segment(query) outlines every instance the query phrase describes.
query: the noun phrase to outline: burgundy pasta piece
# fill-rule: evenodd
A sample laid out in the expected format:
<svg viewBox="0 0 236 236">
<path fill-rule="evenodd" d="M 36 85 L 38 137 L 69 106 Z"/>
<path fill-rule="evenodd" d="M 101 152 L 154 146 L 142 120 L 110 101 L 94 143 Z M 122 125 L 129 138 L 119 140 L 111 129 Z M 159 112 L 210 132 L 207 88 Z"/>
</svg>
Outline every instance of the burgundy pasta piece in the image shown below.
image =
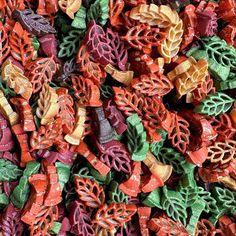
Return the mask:
<svg viewBox="0 0 236 236">
<path fill-rule="evenodd" d="M 39 38 L 38 39 L 38 40 L 40 44 L 40 46 L 43 52 L 47 57 L 51 57 L 52 56 L 57 57 L 57 45 L 58 47 L 57 41 L 54 34 L 46 34 L 46 35 Z"/>
<path fill-rule="evenodd" d="M 11 194 L 15 188 L 18 184 L 18 181 L 4 181 L 3 184 L 4 191 L 7 196 L 10 197 Z"/>
</svg>

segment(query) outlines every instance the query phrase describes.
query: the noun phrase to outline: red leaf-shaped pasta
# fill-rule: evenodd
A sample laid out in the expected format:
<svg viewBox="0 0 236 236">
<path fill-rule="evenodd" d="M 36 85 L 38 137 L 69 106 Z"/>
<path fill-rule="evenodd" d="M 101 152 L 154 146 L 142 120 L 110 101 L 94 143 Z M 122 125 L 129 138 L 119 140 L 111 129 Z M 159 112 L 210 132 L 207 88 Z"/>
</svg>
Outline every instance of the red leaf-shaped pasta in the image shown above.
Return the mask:
<svg viewBox="0 0 236 236">
<path fill-rule="evenodd" d="M 2 64 L 4 60 L 8 55 L 10 51 L 9 43 L 9 39 L 8 38 L 7 33 L 1 21 L 0 22 L 0 65 Z"/>
<path fill-rule="evenodd" d="M 87 178 L 80 178 L 79 176 L 75 176 L 75 189 L 79 196 L 79 199 L 84 202 L 86 206 L 93 208 L 97 208 L 103 205 L 105 200 L 105 195 L 104 191 L 102 187 L 98 185 L 98 183 L 94 181 Z"/>
<path fill-rule="evenodd" d="M 0 3 L 0 12 L 3 12 L 2 13 L 2 14 L 0 13 L 0 16 L 1 15 L 8 17 L 10 20 L 12 16 L 12 12 L 17 9 L 20 10 L 24 10 L 25 8 L 24 0 L 1 0 Z"/>
<path fill-rule="evenodd" d="M 32 84 L 33 88 L 33 93 L 37 93 L 42 87 L 43 83 L 47 83 L 51 82 L 53 76 L 56 71 L 56 65 L 52 57 L 48 58 L 39 58 L 36 60 L 30 63 L 26 66 L 27 72 L 26 70 L 26 75 L 29 79 Z"/>
<path fill-rule="evenodd" d="M 135 205 L 129 204 L 120 203 L 120 204 L 113 203 L 109 205 L 104 204 L 97 212 L 93 221 L 93 223 L 97 224 L 103 228 L 108 229 L 115 229 L 113 228 L 121 226 L 125 223 L 131 220 L 131 217 L 135 214 L 137 210 Z"/>
<path fill-rule="evenodd" d="M 159 75 L 149 73 L 151 74 L 144 74 L 142 75 L 138 78 L 132 80 L 131 84 L 132 88 L 133 88 L 140 93 L 141 93 L 148 96 L 163 96 L 170 92 L 173 88 L 173 84 L 171 83 L 169 79 L 168 79 L 163 75 L 159 74 Z"/>
<path fill-rule="evenodd" d="M 68 94 L 68 90 L 66 88 L 62 88 L 62 87 L 58 89 L 57 88 L 56 92 L 58 96 L 58 100 L 59 110 L 58 114 L 62 121 L 63 132 L 67 134 L 72 132 L 74 127 L 75 121 L 75 117 L 74 119 L 75 112 L 73 108 L 74 102 L 72 97 Z"/>
<path fill-rule="evenodd" d="M 185 153 L 188 145 L 189 145 L 189 136 L 190 138 L 189 124 L 185 119 L 177 115 L 172 113 L 172 123 L 170 129 L 168 133 L 168 139 L 170 139 L 173 146 L 174 147 L 180 152 L 183 153 Z"/>
<path fill-rule="evenodd" d="M 33 58 L 34 49 L 32 45 L 32 40 L 29 36 L 28 32 L 22 28 L 22 26 L 17 22 L 16 22 L 13 29 L 10 34 L 9 39 L 9 45 L 11 49 L 11 54 L 16 60 L 21 61 L 24 66 Z"/>
<path fill-rule="evenodd" d="M 124 88 L 123 89 L 118 87 L 113 87 L 114 93 L 115 93 L 115 97 L 114 99 L 117 106 L 119 110 L 121 110 L 127 116 L 129 116 L 135 113 L 136 113 L 141 116 L 142 114 L 143 99 L 140 97 L 139 97 L 134 93 L 130 92 Z"/>
</svg>

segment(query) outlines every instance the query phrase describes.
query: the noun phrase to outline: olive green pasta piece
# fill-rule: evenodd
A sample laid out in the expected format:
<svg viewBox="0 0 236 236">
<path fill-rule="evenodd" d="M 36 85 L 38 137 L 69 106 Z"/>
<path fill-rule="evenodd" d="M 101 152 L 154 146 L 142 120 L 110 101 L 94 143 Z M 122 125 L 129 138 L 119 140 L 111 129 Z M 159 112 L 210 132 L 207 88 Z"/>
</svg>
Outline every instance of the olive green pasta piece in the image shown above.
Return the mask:
<svg viewBox="0 0 236 236">
<path fill-rule="evenodd" d="M 4 159 L 0 159 L 0 181 L 13 181 L 18 179 L 18 177 L 22 175 L 22 170 L 17 167 L 16 165 L 12 164 L 13 163 L 9 161 Z"/>
</svg>

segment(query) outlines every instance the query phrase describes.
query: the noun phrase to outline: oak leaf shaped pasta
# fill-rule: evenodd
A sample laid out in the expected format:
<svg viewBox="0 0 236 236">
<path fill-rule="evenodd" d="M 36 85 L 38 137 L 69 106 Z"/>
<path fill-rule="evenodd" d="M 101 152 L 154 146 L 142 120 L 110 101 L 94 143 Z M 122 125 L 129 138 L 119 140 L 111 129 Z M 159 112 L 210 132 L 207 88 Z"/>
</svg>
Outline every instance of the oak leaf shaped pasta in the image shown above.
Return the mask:
<svg viewBox="0 0 236 236">
<path fill-rule="evenodd" d="M 36 93 L 42 88 L 43 84 L 43 83 L 47 83 L 51 82 L 52 78 L 56 71 L 56 65 L 53 59 L 53 57 L 49 57 L 47 58 L 39 58 L 36 60 L 28 64 L 26 68 L 26 75 L 29 79 L 32 84 L 33 88 L 33 93 Z"/>
<path fill-rule="evenodd" d="M 98 185 L 98 183 L 94 181 L 87 178 L 81 178 L 77 176 L 75 176 L 75 188 L 80 200 L 83 201 L 85 205 L 92 208 L 96 208 L 101 207 L 104 203 L 105 199 L 105 195 L 104 191 L 102 187 Z"/>
<path fill-rule="evenodd" d="M 102 69 L 99 64 L 92 61 L 91 56 L 88 52 L 86 45 L 82 44 L 79 49 L 78 51 L 77 58 L 76 62 L 79 64 L 80 68 L 80 69 L 83 73 L 84 77 L 87 77 L 94 81 L 95 84 L 100 84 L 100 80 L 103 78 L 105 78 L 106 74 Z"/>
<path fill-rule="evenodd" d="M 149 96 L 163 96 L 170 92 L 173 88 L 173 85 L 170 80 L 165 77 L 164 75 L 160 74 L 153 74 L 149 73 L 151 74 L 144 74 L 142 75 L 138 78 L 132 80 L 131 84 L 132 88 L 133 88 L 140 93 Z"/>
<path fill-rule="evenodd" d="M 7 35 L 7 33 L 4 26 L 3 25 L 1 21 L 0 24 L 0 65 L 2 64 L 4 60 L 8 55 L 10 51 L 9 43 L 9 39 Z"/>
<path fill-rule="evenodd" d="M 183 118 L 176 114 L 172 114 L 172 123 L 170 129 L 168 133 L 168 139 L 170 139 L 173 147 L 177 149 L 180 152 L 184 154 L 190 141 L 189 138 L 190 138 L 189 123 Z"/>
<path fill-rule="evenodd" d="M 73 108 L 74 102 L 72 97 L 68 94 L 68 90 L 64 88 L 60 88 L 56 90 L 56 92 L 58 96 L 58 101 L 59 109 L 58 116 L 61 118 L 62 122 L 63 132 L 67 134 L 67 133 L 71 133 L 73 130 L 75 122 L 75 117 L 74 119 L 75 112 Z"/>
<path fill-rule="evenodd" d="M 143 24 L 139 24 L 129 29 L 125 36 L 122 37 L 122 39 L 128 42 L 130 46 L 134 48 L 134 49 L 143 50 L 143 52 L 149 54 L 151 51 L 152 47 L 157 46 L 164 43 L 161 42 L 166 40 L 165 39 L 165 33 L 160 32 L 158 28 L 151 27 L 148 25 Z"/>
<path fill-rule="evenodd" d="M 38 108 L 37 106 L 36 113 L 37 117 L 41 119 L 41 124 L 44 125 L 54 120 L 54 117 L 57 115 L 59 107 L 58 102 L 58 96 L 55 90 L 45 83 L 39 95 L 38 104 Z"/>
<path fill-rule="evenodd" d="M 36 14 L 30 9 L 27 9 L 22 11 L 16 10 L 13 13 L 13 18 L 19 21 L 24 29 L 31 33 L 35 34 L 37 36 L 42 36 L 46 34 L 52 33 L 56 33 L 56 31 L 55 30 L 43 16 Z"/>
<path fill-rule="evenodd" d="M 210 162 L 214 163 L 218 163 L 219 161 L 222 165 L 223 164 L 230 162 L 232 160 L 236 160 L 235 155 L 236 157 L 236 141 L 232 140 L 226 140 L 222 142 L 216 142 L 212 145 L 208 146 L 208 155 L 207 159 L 211 161 Z"/>
<path fill-rule="evenodd" d="M 152 26 L 157 26 L 160 28 L 165 28 L 169 27 L 178 23 L 178 18 L 179 20 L 178 14 L 176 11 L 172 10 L 169 6 L 163 5 L 158 6 L 154 4 L 149 4 L 151 5 L 145 4 L 141 4 L 136 7 L 132 8 L 130 12 L 130 18 L 134 20 L 138 20 L 140 23 L 144 23 L 148 24 Z"/>
<path fill-rule="evenodd" d="M 176 25 L 168 27 L 166 31 L 166 37 L 165 39 L 161 41 L 160 45 L 158 47 L 158 51 L 164 58 L 166 63 L 170 63 L 172 58 L 175 56 L 176 56 L 179 51 L 181 42 L 182 42 L 183 28 L 183 23 L 181 19 L 180 18 L 178 22 Z"/>
<path fill-rule="evenodd" d="M 182 236 L 189 236 L 189 234 L 185 227 L 180 223 L 178 222 L 176 222 L 171 219 L 167 217 L 159 217 L 157 218 L 152 218 L 148 223 L 148 228 L 153 231 L 155 231 L 156 235 L 163 234 L 167 236 L 175 235 Z"/>
<path fill-rule="evenodd" d="M 74 75 L 72 78 L 72 81 L 74 93 L 75 97 L 79 100 L 79 105 L 84 106 L 92 106 L 96 107 L 97 106 L 101 106 L 102 104 L 100 100 L 100 91 L 97 85 L 94 84 L 93 81 L 82 76 L 78 76 Z"/>
<path fill-rule="evenodd" d="M 109 205 L 104 204 L 97 212 L 93 221 L 91 222 L 100 226 L 105 229 L 112 229 L 118 227 L 131 220 L 131 217 L 135 214 L 137 210 L 135 205 L 129 204 L 119 203 L 121 204 L 112 203 Z"/>
<path fill-rule="evenodd" d="M 7 82 L 7 86 L 14 90 L 16 93 L 20 95 L 27 100 L 29 100 L 32 94 L 33 89 L 31 84 L 27 77 L 25 77 L 23 72 L 20 68 L 16 66 L 11 63 L 11 60 L 6 60 L 2 66 L 2 79 Z"/>
<path fill-rule="evenodd" d="M 25 66 L 28 62 L 32 60 L 34 51 L 34 47 L 32 45 L 32 40 L 29 36 L 27 31 L 23 29 L 21 25 L 17 22 L 16 22 L 13 29 L 10 34 L 9 39 L 9 45 L 11 49 L 11 55 L 17 60 L 22 62 L 23 66 Z"/>
<path fill-rule="evenodd" d="M 142 116 L 142 112 L 143 100 L 142 98 L 137 96 L 136 93 L 129 92 L 126 88 L 113 87 L 113 89 L 115 96 L 114 100 L 119 110 L 121 110 L 127 116 L 129 116 L 135 113 L 136 113 L 141 116 Z"/>
</svg>

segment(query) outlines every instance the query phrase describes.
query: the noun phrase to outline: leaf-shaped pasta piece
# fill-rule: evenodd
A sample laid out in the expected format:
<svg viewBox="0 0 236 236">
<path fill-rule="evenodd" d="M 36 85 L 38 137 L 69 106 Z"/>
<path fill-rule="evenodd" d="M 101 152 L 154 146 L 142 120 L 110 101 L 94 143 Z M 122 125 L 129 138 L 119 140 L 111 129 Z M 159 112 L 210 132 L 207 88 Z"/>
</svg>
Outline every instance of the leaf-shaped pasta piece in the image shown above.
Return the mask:
<svg viewBox="0 0 236 236">
<path fill-rule="evenodd" d="M 55 29 L 54 29 L 44 17 L 34 13 L 32 10 L 28 9 L 22 11 L 16 10 L 13 13 L 13 18 L 21 23 L 22 27 L 29 32 L 34 34 L 37 36 L 42 36 L 46 34 L 52 33 L 56 33 Z"/>
<path fill-rule="evenodd" d="M 124 1 L 125 0 L 109 0 L 109 16 L 110 24 L 114 27 L 118 28 L 122 26 L 122 18 L 120 17 L 120 13 L 121 14 L 125 4 Z"/>
<path fill-rule="evenodd" d="M 0 10 L 4 16 L 5 14 L 5 16 L 10 19 L 12 18 L 12 14 L 14 10 L 18 9 L 19 10 L 24 10 L 25 8 L 24 0 L 1 0 L 1 10 Z"/>
<path fill-rule="evenodd" d="M 64 12 L 72 19 L 74 19 L 74 15 L 79 9 L 81 5 L 82 1 L 80 0 L 59 0 L 58 2 L 59 6 L 63 12 Z"/>
<path fill-rule="evenodd" d="M 218 163 L 219 162 L 222 164 L 224 164 L 234 159 L 235 159 L 236 151 L 236 141 L 232 140 L 225 140 L 222 142 L 216 142 L 212 145 L 208 146 L 208 155 L 207 159 L 211 161 L 210 162 L 214 163 Z"/>
<path fill-rule="evenodd" d="M 0 23 L 0 65 L 2 64 L 4 60 L 8 55 L 10 52 L 9 42 L 9 38 L 8 38 L 6 30 L 1 21 Z"/>
<path fill-rule="evenodd" d="M 4 236 L 7 235 L 22 235 L 22 234 L 24 230 L 24 225 L 20 218 L 21 216 L 21 210 L 20 210 L 12 205 L 12 203 L 10 203 L 5 209 L 3 214 L 1 218 L 1 224 L 0 222 L 1 231 Z"/>
<path fill-rule="evenodd" d="M 178 51 L 179 52 L 181 41 L 182 43 L 183 27 L 183 23 L 181 19 L 179 19 L 176 25 L 168 27 L 166 33 L 166 37 L 165 39 L 161 41 L 160 45 L 158 47 L 158 51 L 164 58 L 166 63 L 170 63 L 172 58 L 177 55 Z"/>
<path fill-rule="evenodd" d="M 93 208 L 97 208 L 101 207 L 104 203 L 105 199 L 105 194 L 102 187 L 98 185 L 98 183 L 93 180 L 86 178 L 81 178 L 77 176 L 75 176 L 75 185 L 76 191 L 78 195 L 80 200 L 83 201 L 86 206 Z"/>
<path fill-rule="evenodd" d="M 45 149 L 51 147 L 57 140 L 61 138 L 62 130 L 62 122 L 60 118 L 59 118 L 49 123 L 45 126 L 46 127 L 42 126 L 36 131 L 32 132 L 30 140 L 30 144 L 32 148 L 32 150 L 43 149 Z"/>
<path fill-rule="evenodd" d="M 156 218 L 152 218 L 148 223 L 148 228 L 156 233 L 156 235 L 162 234 L 166 236 L 176 235 L 181 236 L 189 236 L 189 234 L 185 227 L 180 223 L 178 222 L 176 222 L 171 219 L 167 217 L 160 217 Z"/>
<path fill-rule="evenodd" d="M 109 8 L 108 4 L 109 0 L 97 0 L 92 4 L 91 3 L 90 7 L 87 12 L 87 17 L 88 21 L 94 20 L 98 23 L 102 25 L 102 26 L 105 25 L 109 16 Z"/>
<path fill-rule="evenodd" d="M 135 205 L 121 203 L 119 204 L 112 203 L 109 205 L 104 204 L 97 212 L 93 221 L 91 222 L 100 226 L 105 229 L 110 229 L 116 228 L 131 220 L 131 217 L 135 214 L 137 210 Z"/>
<path fill-rule="evenodd" d="M 59 110 L 58 114 L 62 121 L 63 132 L 66 134 L 72 132 L 74 127 L 75 121 L 75 117 L 74 119 L 75 112 L 73 108 L 74 102 L 72 97 L 68 94 L 68 90 L 64 88 L 60 88 L 56 90 L 56 92 L 58 96 L 58 100 Z"/>
<path fill-rule="evenodd" d="M 220 231 L 216 230 L 213 224 L 209 220 L 205 219 L 200 219 L 202 220 L 198 221 L 197 228 L 195 234 L 196 236 L 205 235 L 210 235 L 219 233 L 220 234 L 224 234 Z"/>
<path fill-rule="evenodd" d="M 60 58 L 65 57 L 70 57 L 75 54 L 78 48 L 80 39 L 84 32 L 82 31 L 75 30 L 71 30 L 65 37 L 63 37 L 62 43 L 60 43 L 59 47 L 60 49 L 58 53 L 58 57 Z"/>
<path fill-rule="evenodd" d="M 30 234 L 31 235 L 46 235 L 49 230 L 51 230 L 54 225 L 54 223 L 58 218 L 58 207 L 56 206 L 39 206 L 40 210 L 35 216 L 35 220 L 33 224 L 29 226 Z"/>
<path fill-rule="evenodd" d="M 128 128 L 127 129 L 128 148 L 131 153 L 132 153 L 131 158 L 133 160 L 137 161 L 141 161 L 145 159 L 149 148 L 149 145 L 146 140 L 146 133 L 142 124 L 141 120 L 138 116 L 137 114 L 133 114 L 133 115 L 128 117 L 126 121 L 127 121 Z"/>
<path fill-rule="evenodd" d="M 170 190 L 169 191 L 165 185 L 163 188 L 163 195 L 161 198 L 161 203 L 163 208 L 167 213 L 167 215 L 173 219 L 182 223 L 185 225 L 187 216 L 186 205 L 185 205 L 182 197 L 180 194 L 180 193 Z"/>
<path fill-rule="evenodd" d="M 134 48 L 139 50 L 143 50 L 143 52 L 149 54 L 151 51 L 152 47 L 157 46 L 159 46 L 165 39 L 165 34 L 159 31 L 159 28 L 150 27 L 150 26 L 144 24 L 140 24 L 140 25 L 133 26 L 133 27 L 129 29 L 125 36 L 122 37 L 122 39 L 128 42 L 130 46 Z M 176 53 L 177 54 L 178 50 Z"/>
<path fill-rule="evenodd" d="M 190 141 L 189 138 L 190 138 L 189 123 L 183 118 L 176 114 L 172 114 L 172 122 L 168 135 L 168 139 L 170 139 L 173 147 L 175 147 L 179 152 L 184 153 L 185 153 Z"/>
<path fill-rule="evenodd" d="M 83 6 L 81 6 L 77 12 L 74 19 L 71 24 L 72 27 L 79 29 L 86 29 L 86 11 L 87 11 L 85 7 Z"/>
<path fill-rule="evenodd" d="M 19 94 L 24 98 L 27 100 L 29 100 L 32 94 L 33 89 L 31 84 L 27 77 L 25 77 L 23 72 L 20 68 L 13 64 L 12 63 L 10 59 L 6 61 L 5 61 L 3 65 L 2 66 L 2 79 L 7 82 L 8 87 L 9 87 L 14 90 L 17 94 Z"/>
<path fill-rule="evenodd" d="M 136 20 L 137 20 L 141 23 L 145 23 L 150 25 L 153 26 L 157 26 L 160 28 L 166 28 L 171 26 L 172 25 L 176 25 L 178 22 L 178 16 L 177 12 L 173 10 L 168 6 L 163 4 L 163 5 L 158 6 L 154 4 L 146 5 L 148 4 L 139 4 L 138 6 L 133 8 L 130 12 L 130 18 Z"/>
<path fill-rule="evenodd" d="M 28 64 L 26 68 L 27 69 L 26 74 L 32 84 L 33 88 L 33 93 L 36 93 L 42 88 L 43 84 L 43 83 L 47 83 L 51 82 L 52 78 L 56 71 L 56 65 L 53 59 L 53 57 L 48 57 L 50 58 L 39 58 L 33 62 Z"/>
<path fill-rule="evenodd" d="M 4 159 L 0 159 L 0 181 L 13 181 L 17 179 L 18 177 L 22 175 L 22 170 L 20 170 L 17 166 L 13 164 L 9 161 Z"/>
<path fill-rule="evenodd" d="M 70 209 L 69 212 L 70 212 L 69 217 L 70 222 L 72 226 L 70 232 L 76 235 L 87 236 L 93 236 L 95 235 L 94 230 L 92 226 L 91 219 L 86 209 L 85 205 L 81 202 L 76 200 L 71 203 L 70 202 L 69 209 Z"/>
<path fill-rule="evenodd" d="M 58 100 L 58 96 L 55 90 L 45 83 L 42 88 L 41 93 L 40 91 L 38 102 L 38 106 L 36 110 L 36 114 L 39 119 L 41 119 L 41 123 L 42 125 L 46 125 L 48 123 L 53 121 L 55 116 L 58 114 L 59 107 Z"/>
<path fill-rule="evenodd" d="M 75 97 L 79 100 L 79 105 L 82 106 L 91 106 L 95 107 L 103 105 L 102 104 L 100 100 L 100 91 L 97 85 L 94 84 L 93 81 L 82 76 L 78 76 L 74 75 L 73 77 L 72 75 L 72 81 L 74 93 Z"/>
<path fill-rule="evenodd" d="M 115 96 L 114 100 L 119 110 L 120 110 L 127 116 L 129 116 L 135 113 L 136 113 L 141 116 L 142 116 L 142 112 L 143 100 L 142 98 L 137 96 L 136 93 L 129 92 L 126 88 L 113 87 L 113 89 Z"/>
<path fill-rule="evenodd" d="M 17 22 L 16 22 L 13 29 L 10 34 L 9 39 L 9 45 L 11 49 L 11 55 L 17 60 L 22 62 L 23 66 L 26 66 L 27 63 L 31 61 L 33 57 L 34 49 L 32 45 L 32 40 L 29 36 L 26 30 L 23 29 L 21 25 Z"/>
<path fill-rule="evenodd" d="M 80 69 L 83 73 L 84 77 L 87 77 L 94 81 L 95 84 L 100 84 L 100 80 L 103 78 L 105 78 L 105 73 L 102 69 L 99 64 L 92 61 L 91 56 L 88 52 L 86 45 L 82 44 L 79 49 L 78 51 L 77 58 L 76 62 L 80 65 Z"/>
<path fill-rule="evenodd" d="M 170 80 L 165 77 L 164 75 L 160 74 L 144 74 L 137 78 L 132 80 L 131 84 L 132 88 L 133 88 L 140 93 L 141 93 L 148 96 L 163 96 L 170 92 L 173 88 L 173 85 Z"/>
<path fill-rule="evenodd" d="M 216 116 L 220 114 L 225 113 L 230 109 L 234 101 L 234 99 L 233 99 L 224 93 L 220 92 L 216 92 L 218 93 L 208 95 L 205 99 L 201 101 L 201 104 L 195 107 L 194 111 L 199 113 L 212 116 Z"/>
<path fill-rule="evenodd" d="M 109 197 L 109 202 L 119 203 L 123 202 L 127 204 L 128 202 L 128 196 L 125 194 L 120 190 L 119 185 L 116 181 L 112 181 L 110 187 L 110 189 L 108 193 Z"/>
<path fill-rule="evenodd" d="M 171 165 L 173 167 L 173 171 L 177 173 L 178 174 L 186 173 L 192 169 L 195 166 L 190 163 L 186 161 L 184 157 L 178 152 L 171 148 L 162 147 L 159 152 L 158 156 L 156 156 L 159 161 L 165 164 Z"/>
</svg>

